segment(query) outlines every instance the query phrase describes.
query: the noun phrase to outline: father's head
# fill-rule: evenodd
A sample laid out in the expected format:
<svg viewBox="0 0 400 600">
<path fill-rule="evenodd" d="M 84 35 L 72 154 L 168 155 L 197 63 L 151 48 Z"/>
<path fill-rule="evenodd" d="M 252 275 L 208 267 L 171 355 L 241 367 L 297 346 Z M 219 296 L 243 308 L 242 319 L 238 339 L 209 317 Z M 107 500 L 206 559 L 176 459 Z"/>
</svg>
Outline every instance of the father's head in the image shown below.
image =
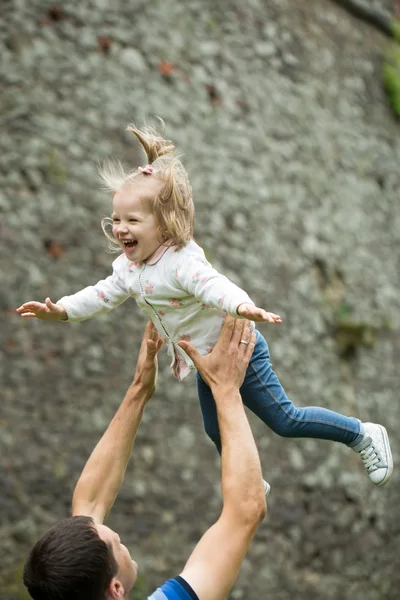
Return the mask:
<svg viewBox="0 0 400 600">
<path fill-rule="evenodd" d="M 76 516 L 61 520 L 41 537 L 32 549 L 24 569 L 24 583 L 34 600 L 105 600 L 109 598 L 126 598 L 135 583 L 137 575 L 137 564 L 131 559 L 128 549 L 122 544 L 119 535 L 103 524 L 96 524 L 92 518 L 85 516 Z"/>
</svg>

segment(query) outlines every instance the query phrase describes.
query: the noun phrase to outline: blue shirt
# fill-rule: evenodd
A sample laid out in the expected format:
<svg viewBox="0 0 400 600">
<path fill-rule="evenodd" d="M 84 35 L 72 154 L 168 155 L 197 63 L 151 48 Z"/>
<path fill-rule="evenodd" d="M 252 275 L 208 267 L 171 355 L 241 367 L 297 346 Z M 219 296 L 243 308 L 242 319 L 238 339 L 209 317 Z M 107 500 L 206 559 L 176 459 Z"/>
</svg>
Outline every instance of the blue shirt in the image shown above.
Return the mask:
<svg viewBox="0 0 400 600">
<path fill-rule="evenodd" d="M 171 579 L 167 581 L 150 596 L 147 600 L 199 600 L 197 595 L 188 583 L 181 577 L 177 576 L 175 579 Z"/>
</svg>

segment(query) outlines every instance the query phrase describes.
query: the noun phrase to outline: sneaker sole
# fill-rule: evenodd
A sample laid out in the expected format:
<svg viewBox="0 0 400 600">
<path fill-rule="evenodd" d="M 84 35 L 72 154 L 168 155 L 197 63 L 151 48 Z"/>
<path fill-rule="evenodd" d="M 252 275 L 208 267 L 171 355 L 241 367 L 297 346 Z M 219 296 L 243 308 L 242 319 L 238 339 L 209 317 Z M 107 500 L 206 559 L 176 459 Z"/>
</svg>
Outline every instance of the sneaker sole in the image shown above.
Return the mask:
<svg viewBox="0 0 400 600">
<path fill-rule="evenodd" d="M 379 483 L 375 485 L 382 486 L 386 484 L 389 480 L 392 474 L 393 470 L 393 460 L 391 451 L 390 447 L 389 438 L 386 430 L 384 426 L 379 425 L 383 438 L 385 449 L 387 456 L 387 472 L 385 478 Z"/>
</svg>

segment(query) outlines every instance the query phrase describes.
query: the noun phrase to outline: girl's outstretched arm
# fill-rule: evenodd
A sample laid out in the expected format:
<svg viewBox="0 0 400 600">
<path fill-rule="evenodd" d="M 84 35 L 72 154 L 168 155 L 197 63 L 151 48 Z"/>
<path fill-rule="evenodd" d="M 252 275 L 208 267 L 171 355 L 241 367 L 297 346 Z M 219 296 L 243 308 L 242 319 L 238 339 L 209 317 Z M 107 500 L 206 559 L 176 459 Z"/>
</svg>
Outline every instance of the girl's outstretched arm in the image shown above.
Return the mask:
<svg viewBox="0 0 400 600">
<path fill-rule="evenodd" d="M 131 296 L 126 288 L 123 279 L 120 275 L 121 267 L 119 263 L 122 256 L 113 261 L 113 274 L 94 285 L 88 286 L 72 295 L 63 297 L 54 304 L 48 297 L 44 303 L 36 302 L 27 302 L 15 310 L 23 317 L 35 317 L 44 320 L 54 321 L 59 320 L 75 322 L 80 321 L 111 311 Z"/>
<path fill-rule="evenodd" d="M 27 302 L 23 304 L 15 310 L 24 318 L 35 317 L 44 320 L 52 321 L 63 320 L 68 320 L 68 316 L 64 307 L 53 303 L 49 297 L 47 297 L 44 303 L 33 301 Z"/>
<path fill-rule="evenodd" d="M 281 316 L 257 307 L 246 292 L 216 270 L 205 259 L 200 248 L 198 253 L 193 252 L 183 255 L 175 270 L 177 283 L 185 290 L 194 295 L 197 300 L 225 311 L 233 317 L 241 317 L 253 321 L 275 323 L 282 323 Z"/>
</svg>

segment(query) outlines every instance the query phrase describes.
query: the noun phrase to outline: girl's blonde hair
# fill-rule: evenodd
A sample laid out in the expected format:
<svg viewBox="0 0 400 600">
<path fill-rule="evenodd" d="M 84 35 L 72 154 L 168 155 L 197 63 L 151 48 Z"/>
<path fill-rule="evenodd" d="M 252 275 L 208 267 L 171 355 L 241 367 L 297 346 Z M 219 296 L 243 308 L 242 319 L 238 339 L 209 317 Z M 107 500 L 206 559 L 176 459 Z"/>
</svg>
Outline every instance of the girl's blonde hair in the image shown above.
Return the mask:
<svg viewBox="0 0 400 600">
<path fill-rule="evenodd" d="M 156 177 L 165 183 L 158 194 L 151 199 L 151 209 L 156 221 L 160 239 L 164 241 L 169 240 L 181 247 L 194 237 L 194 207 L 191 188 L 187 174 L 177 153 L 171 141 L 166 139 L 153 128 L 146 125 L 139 129 L 131 123 L 126 129 L 134 134 L 139 141 L 146 155 L 148 164 L 153 167 L 152 174 L 145 174 L 139 169 L 126 171 L 120 162 L 108 161 L 99 170 L 100 176 L 106 189 L 115 194 L 127 183 L 133 184 L 137 178 L 150 177 Z M 101 222 L 103 231 L 108 241 L 111 250 L 121 250 L 110 230 L 111 219 L 106 217 Z M 160 119 L 164 128 L 163 135 L 165 132 L 164 122 Z"/>
</svg>

